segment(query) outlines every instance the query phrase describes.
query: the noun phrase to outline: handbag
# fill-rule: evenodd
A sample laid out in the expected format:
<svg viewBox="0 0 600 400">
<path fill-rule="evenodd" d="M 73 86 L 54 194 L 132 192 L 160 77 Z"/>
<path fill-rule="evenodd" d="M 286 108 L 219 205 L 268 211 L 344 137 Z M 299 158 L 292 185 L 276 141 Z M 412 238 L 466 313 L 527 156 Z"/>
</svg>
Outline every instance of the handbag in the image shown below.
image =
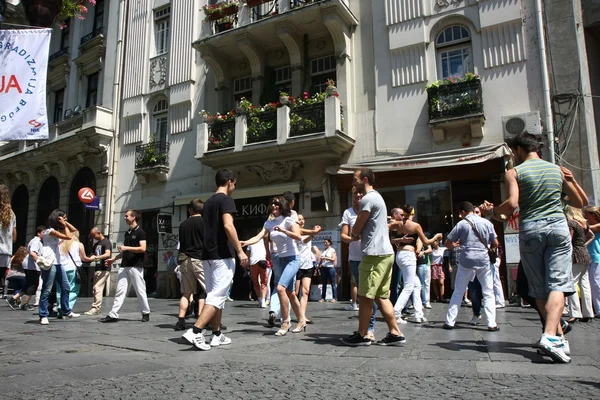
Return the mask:
<svg viewBox="0 0 600 400">
<path fill-rule="evenodd" d="M 36 265 L 42 270 L 50 270 L 55 261 L 55 255 L 54 251 L 48 246 L 43 246 L 38 257 L 36 261 Z"/>
<path fill-rule="evenodd" d="M 69 250 L 69 256 L 71 259 L 76 268 L 76 282 L 77 284 L 81 284 L 83 280 L 82 279 L 80 270 L 80 266 L 77 266 Z"/>
<path fill-rule="evenodd" d="M 489 260 L 491 264 L 495 263 L 497 259 L 497 255 L 496 250 L 493 250 L 488 247 L 483 239 L 472 223 L 466 218 L 464 220 L 469 224 L 482 244 L 487 248 Z"/>
</svg>

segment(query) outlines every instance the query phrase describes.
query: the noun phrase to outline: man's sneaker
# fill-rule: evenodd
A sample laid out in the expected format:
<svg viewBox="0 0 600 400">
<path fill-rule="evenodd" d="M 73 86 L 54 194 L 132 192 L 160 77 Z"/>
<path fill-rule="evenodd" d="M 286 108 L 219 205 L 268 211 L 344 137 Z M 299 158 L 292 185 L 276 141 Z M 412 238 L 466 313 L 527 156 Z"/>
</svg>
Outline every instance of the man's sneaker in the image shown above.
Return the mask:
<svg viewBox="0 0 600 400">
<path fill-rule="evenodd" d="M 495 307 L 498 309 L 503 308 L 505 308 L 505 305 L 501 303 L 497 303 Z"/>
<path fill-rule="evenodd" d="M 275 326 L 276 314 L 274 312 L 270 312 L 269 315 L 267 322 L 270 327 L 274 327 Z"/>
<path fill-rule="evenodd" d="M 198 334 L 194 334 L 193 329 L 194 328 L 190 328 L 182 335 L 182 339 L 183 338 L 190 344 L 194 344 L 194 340 L 196 336 L 197 335 L 202 334 L 200 333 Z M 201 332 L 205 332 L 205 330 L 204 330 Z"/>
<path fill-rule="evenodd" d="M 404 309 L 403 311 L 402 309 L 401 316 L 404 317 L 409 317 L 415 314 L 414 313 L 413 311 L 410 311 L 406 309 Z"/>
<path fill-rule="evenodd" d="M 228 296 L 226 299 L 226 301 L 231 302 L 235 301 L 230 297 Z"/>
<path fill-rule="evenodd" d="M 83 313 L 83 314 L 87 316 L 99 315 L 100 314 L 100 310 L 96 309 L 92 309 L 90 310 Z"/>
<path fill-rule="evenodd" d="M 564 352 L 564 340 L 560 337 L 547 335 L 544 333 L 540 340 L 539 347 L 542 352 L 546 355 L 550 357 L 554 361 L 560 363 L 569 363 L 572 359 Z"/>
<path fill-rule="evenodd" d="M 443 329 L 447 330 L 451 330 L 455 327 L 450 325 L 449 325 L 445 323 L 444 322 Z"/>
<path fill-rule="evenodd" d="M 15 300 L 13 298 L 7 299 L 9 298 L 5 299 L 5 300 L 9 307 L 13 310 L 17 310 L 18 306 Z"/>
<path fill-rule="evenodd" d="M 185 322 L 183 322 L 177 321 L 177 322 L 174 329 L 176 331 L 182 331 L 187 329 Z"/>
<path fill-rule="evenodd" d="M 105 317 L 100 319 L 99 322 L 104 323 L 111 323 L 118 322 L 119 320 L 118 318 L 114 318 L 109 315 L 108 315 Z"/>
<path fill-rule="evenodd" d="M 77 313 L 72 312 L 65 316 L 70 319 L 76 318 L 79 318 L 81 315 Z"/>
<path fill-rule="evenodd" d="M 566 355 L 570 356 L 570 348 L 568 340 L 564 339 L 563 340 L 563 350 Z"/>
<path fill-rule="evenodd" d="M 399 324 L 407 324 L 407 320 L 403 319 L 405 318 L 399 317 L 395 321 Z"/>
<path fill-rule="evenodd" d="M 352 346 L 368 346 L 372 344 L 372 341 L 368 336 L 362 337 L 357 330 L 350 336 L 342 339 L 342 341 L 345 345 Z"/>
<path fill-rule="evenodd" d="M 42 317 L 40 320 L 40 324 L 43 325 L 48 325 L 49 323 L 49 321 L 47 317 Z"/>
<path fill-rule="evenodd" d="M 566 335 L 568 333 L 572 330 L 572 325 L 570 325 L 567 321 L 563 320 L 561 326 L 564 334 Z"/>
<path fill-rule="evenodd" d="M 414 309 L 414 305 L 410 304 L 412 305 L 410 305 L 406 308 L 409 310 L 413 310 Z"/>
<path fill-rule="evenodd" d="M 414 321 L 415 323 L 419 324 L 427 322 L 427 319 L 424 317 L 420 318 L 415 318 Z"/>
<path fill-rule="evenodd" d="M 231 339 L 226 336 L 222 333 L 219 337 L 213 334 L 212 337 L 210 344 L 210 347 L 217 347 L 221 345 L 228 345 L 232 343 Z"/>
<path fill-rule="evenodd" d="M 479 321 L 481 318 L 481 316 L 478 316 L 474 315 L 471 320 L 470 322 L 470 326 L 471 325 L 475 326 L 478 325 Z"/>
<path fill-rule="evenodd" d="M 406 338 L 402 335 L 394 335 L 390 333 L 388 333 L 384 338 L 377 342 L 378 345 L 387 346 L 396 346 L 401 345 L 406 343 Z"/>
<path fill-rule="evenodd" d="M 35 308 L 30 305 L 24 303 L 20 305 L 20 309 L 24 311 L 31 311 Z"/>
<path fill-rule="evenodd" d="M 194 334 L 192 329 L 192 334 L 194 335 L 193 342 L 194 347 L 195 347 L 200 350 L 205 351 L 206 351 L 210 350 L 211 346 L 207 343 L 206 344 L 204 333 L 205 335 L 206 330 L 202 330 L 202 332 L 198 334 Z"/>
<path fill-rule="evenodd" d="M 344 310 L 349 311 L 358 311 L 359 309 L 358 305 L 355 303 L 351 303 L 351 304 L 346 306 L 344 309 Z"/>
<path fill-rule="evenodd" d="M 427 309 L 431 309 L 432 307 L 430 303 L 428 302 L 423 306 Z"/>
<path fill-rule="evenodd" d="M 464 300 L 463 298 L 462 305 L 463 305 L 467 307 L 472 307 L 472 303 L 469 299 L 465 298 Z"/>
<path fill-rule="evenodd" d="M 535 348 L 539 349 L 540 347 L 540 339 L 538 339 L 538 340 L 531 344 L 532 349 L 533 348 Z M 540 352 L 541 354 L 541 351 Z"/>
<path fill-rule="evenodd" d="M 142 314 L 141 322 L 149 322 L 149 318 L 150 314 Z"/>
</svg>

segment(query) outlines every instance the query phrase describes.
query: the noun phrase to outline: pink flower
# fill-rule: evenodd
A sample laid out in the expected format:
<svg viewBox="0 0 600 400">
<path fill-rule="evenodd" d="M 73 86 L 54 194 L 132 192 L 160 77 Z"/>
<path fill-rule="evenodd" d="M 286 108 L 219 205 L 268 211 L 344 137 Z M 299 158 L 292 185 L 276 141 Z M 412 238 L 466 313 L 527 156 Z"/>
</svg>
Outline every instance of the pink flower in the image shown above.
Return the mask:
<svg viewBox="0 0 600 400">
<path fill-rule="evenodd" d="M 77 15 L 77 18 L 80 20 L 84 20 L 85 18 L 85 17 L 81 15 Z"/>
<path fill-rule="evenodd" d="M 67 24 L 66 24 L 63 22 L 62 21 L 59 25 L 60 30 L 61 29 L 63 29 L 67 28 Z"/>
<path fill-rule="evenodd" d="M 87 7 L 83 6 L 85 5 L 80 4 L 79 7 L 80 11 L 82 12 L 86 12 L 88 11 Z"/>
<path fill-rule="evenodd" d="M 96 6 L 96 0 L 88 0 L 89 2 L 90 3 L 95 6 Z"/>
</svg>

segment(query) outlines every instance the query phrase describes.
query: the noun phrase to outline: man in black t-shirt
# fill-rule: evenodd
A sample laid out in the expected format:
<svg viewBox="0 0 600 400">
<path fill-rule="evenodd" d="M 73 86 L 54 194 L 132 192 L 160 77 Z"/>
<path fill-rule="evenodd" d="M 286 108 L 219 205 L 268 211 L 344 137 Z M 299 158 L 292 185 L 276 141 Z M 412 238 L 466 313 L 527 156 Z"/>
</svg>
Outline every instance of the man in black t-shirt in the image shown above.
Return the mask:
<svg viewBox="0 0 600 400">
<path fill-rule="evenodd" d="M 204 227 L 203 265 L 205 274 L 207 295 L 204 308 L 193 328 L 186 331 L 183 338 L 200 350 L 208 350 L 212 347 L 230 344 L 232 340 L 221 333 L 221 325 L 222 311 L 231 286 L 236 264 L 235 259 L 236 253 L 242 267 L 248 267 L 248 256 L 243 252 L 233 221 L 233 215 L 237 213 L 234 200 L 230 197 L 237 183 L 235 177 L 231 170 L 223 169 L 217 172 L 215 180 L 218 188 L 215 194 L 205 202 L 203 211 Z M 209 345 L 205 340 L 205 327 L 210 323 L 213 331 L 212 339 Z"/>
<path fill-rule="evenodd" d="M 95 264 L 93 284 L 93 291 L 94 301 L 90 310 L 84 313 L 84 315 L 96 315 L 100 314 L 102 304 L 104 288 L 110 272 L 110 266 L 106 266 L 106 260 L 111 257 L 111 251 L 112 247 L 110 241 L 104 237 L 100 230 L 95 226 L 90 232 L 90 236 L 97 242 L 94 245 L 94 255 L 90 256 L 90 257 Z"/>
<path fill-rule="evenodd" d="M 117 277 L 117 287 L 113 305 L 111 312 L 104 318 L 99 320 L 104 323 L 117 322 L 119 319 L 118 313 L 123 304 L 130 283 L 133 286 L 137 296 L 142 317 L 141 322 L 149 322 L 150 311 L 146 291 L 146 285 L 144 279 L 143 261 L 146 250 L 146 234 L 138 224 L 139 219 L 141 215 L 139 211 L 135 210 L 127 210 L 125 217 L 125 221 L 130 228 L 125 234 L 124 244 L 119 247 L 120 254 L 115 257 L 106 260 L 106 265 L 109 266 L 118 259 L 122 259 L 121 267 L 119 269 Z"/>
<path fill-rule="evenodd" d="M 198 283 L 202 293 L 195 299 L 198 303 L 198 316 L 202 311 L 206 295 L 206 289 L 204 273 L 202 262 L 204 227 L 202 215 L 204 203 L 199 199 L 194 199 L 189 204 L 188 210 L 191 216 L 186 220 L 182 222 L 179 228 L 179 237 L 180 241 L 179 254 L 181 279 L 183 291 L 179 307 L 178 322 L 176 323 L 175 330 L 186 330 L 185 318 L 192 294 L 198 294 Z"/>
</svg>

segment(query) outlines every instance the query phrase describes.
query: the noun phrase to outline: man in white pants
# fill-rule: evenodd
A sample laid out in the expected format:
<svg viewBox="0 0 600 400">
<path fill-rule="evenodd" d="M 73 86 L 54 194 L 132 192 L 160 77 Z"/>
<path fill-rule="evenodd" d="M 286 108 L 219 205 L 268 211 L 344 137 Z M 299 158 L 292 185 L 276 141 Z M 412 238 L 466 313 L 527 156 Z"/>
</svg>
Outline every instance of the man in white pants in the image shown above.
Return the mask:
<svg viewBox="0 0 600 400">
<path fill-rule="evenodd" d="M 143 261 L 146 250 L 146 234 L 138 224 L 139 219 L 141 215 L 139 211 L 135 210 L 127 210 L 125 217 L 125 221 L 130 228 L 125 234 L 124 244 L 118 248 L 120 252 L 116 257 L 106 259 L 106 265 L 111 266 L 117 259 L 122 259 L 122 263 L 117 276 L 117 287 L 112 309 L 106 317 L 98 321 L 105 323 L 118 322 L 119 318 L 118 313 L 122 306 L 129 288 L 129 283 L 133 286 L 137 296 L 140 310 L 142 314 L 141 322 L 149 322 L 150 311 L 146 291 L 146 285 L 144 279 Z"/>
<path fill-rule="evenodd" d="M 461 250 L 454 291 L 450 301 L 445 323 L 443 329 L 453 329 L 463 296 L 467 288 L 468 283 L 477 277 L 482 288 L 484 311 L 487 321 L 488 331 L 498 331 L 499 329 L 496 323 L 496 311 L 493 284 L 493 266 L 490 262 L 488 248 L 498 248 L 497 236 L 491 222 L 474 214 L 474 205 L 469 202 L 462 202 L 458 207 L 461 220 L 448 235 L 445 245 L 449 250 L 460 244 Z"/>
</svg>

